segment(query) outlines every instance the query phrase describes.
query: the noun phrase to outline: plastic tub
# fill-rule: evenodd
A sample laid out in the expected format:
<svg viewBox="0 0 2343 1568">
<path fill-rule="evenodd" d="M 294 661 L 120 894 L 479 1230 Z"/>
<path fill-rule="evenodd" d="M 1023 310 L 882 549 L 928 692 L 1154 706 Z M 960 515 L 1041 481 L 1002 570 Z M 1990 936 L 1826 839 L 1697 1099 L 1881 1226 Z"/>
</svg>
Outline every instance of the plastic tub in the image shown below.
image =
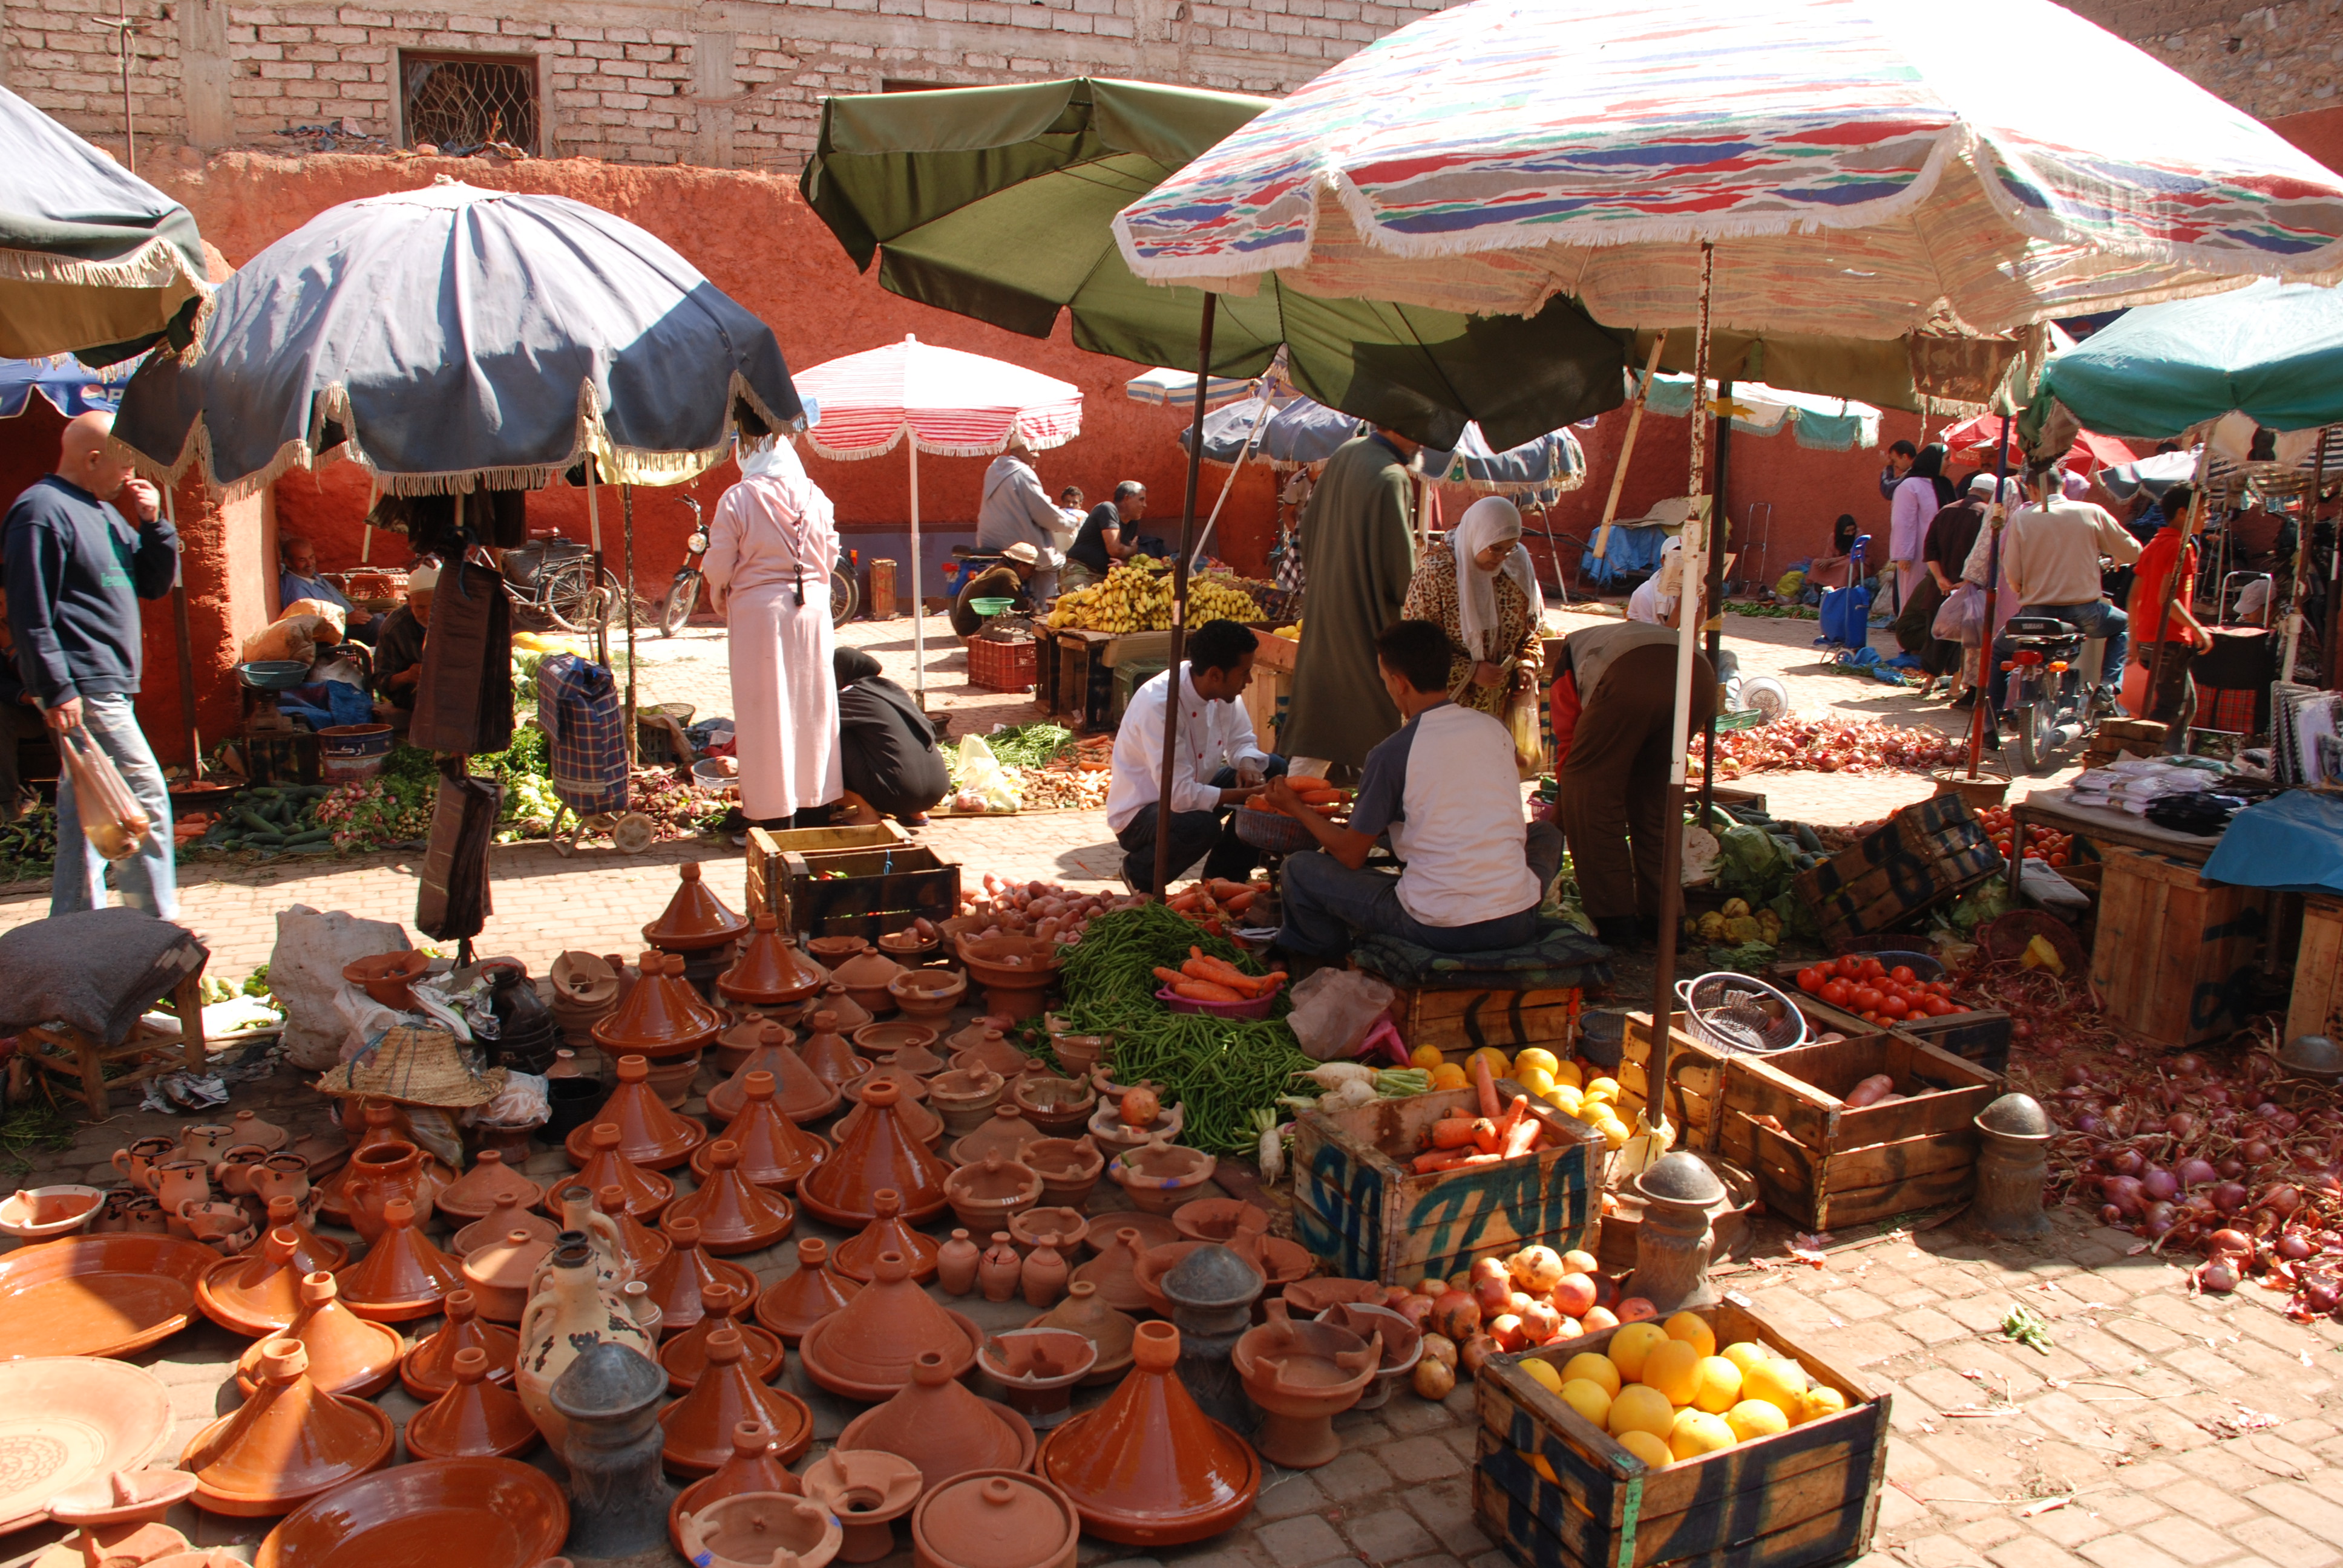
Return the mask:
<svg viewBox="0 0 2343 1568">
<path fill-rule="evenodd" d="M 1219 1002 L 1180 997 L 1167 986 L 1159 989 L 1155 996 L 1174 1012 L 1208 1014 L 1212 1016 L 1238 1020 L 1260 1020 L 1268 1017 L 1278 992 L 1274 991 L 1260 998 L 1234 1002 Z"/>
<path fill-rule="evenodd" d="M 380 774 L 396 739 L 390 725 L 378 723 L 327 727 L 318 732 L 322 771 L 327 779 L 339 784 L 372 779 Z"/>
</svg>

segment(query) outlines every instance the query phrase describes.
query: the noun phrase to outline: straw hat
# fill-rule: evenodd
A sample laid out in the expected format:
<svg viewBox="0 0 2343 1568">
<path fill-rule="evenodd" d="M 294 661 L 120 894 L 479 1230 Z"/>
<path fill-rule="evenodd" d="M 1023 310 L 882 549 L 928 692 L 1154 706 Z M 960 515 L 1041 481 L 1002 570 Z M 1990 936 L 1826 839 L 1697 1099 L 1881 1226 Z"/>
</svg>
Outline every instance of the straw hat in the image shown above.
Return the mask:
<svg viewBox="0 0 2343 1568">
<path fill-rule="evenodd" d="M 1016 541 L 1001 551 L 1005 559 L 1026 565 L 1039 565 L 1041 558 L 1037 547 L 1027 541 Z"/>
<path fill-rule="evenodd" d="M 327 1094 L 372 1096 L 408 1104 L 459 1110 L 486 1103 L 502 1092 L 508 1072 L 502 1067 L 477 1072 L 463 1059 L 452 1032 L 441 1029 L 397 1026 L 387 1032 L 379 1042 L 322 1076 L 315 1087 Z"/>
</svg>

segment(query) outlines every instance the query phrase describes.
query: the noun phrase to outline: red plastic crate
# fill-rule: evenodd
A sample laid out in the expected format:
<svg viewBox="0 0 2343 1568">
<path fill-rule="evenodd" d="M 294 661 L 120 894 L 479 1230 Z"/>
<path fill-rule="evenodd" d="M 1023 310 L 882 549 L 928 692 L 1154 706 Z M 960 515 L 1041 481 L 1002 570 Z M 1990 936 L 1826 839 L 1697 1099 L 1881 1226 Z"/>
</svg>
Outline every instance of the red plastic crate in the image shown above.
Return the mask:
<svg viewBox="0 0 2343 1568">
<path fill-rule="evenodd" d="M 1030 639 L 1002 642 L 977 637 L 969 643 L 970 682 L 984 689 L 1003 692 L 1021 692 L 1032 689 L 1037 678 L 1036 644 Z"/>
</svg>

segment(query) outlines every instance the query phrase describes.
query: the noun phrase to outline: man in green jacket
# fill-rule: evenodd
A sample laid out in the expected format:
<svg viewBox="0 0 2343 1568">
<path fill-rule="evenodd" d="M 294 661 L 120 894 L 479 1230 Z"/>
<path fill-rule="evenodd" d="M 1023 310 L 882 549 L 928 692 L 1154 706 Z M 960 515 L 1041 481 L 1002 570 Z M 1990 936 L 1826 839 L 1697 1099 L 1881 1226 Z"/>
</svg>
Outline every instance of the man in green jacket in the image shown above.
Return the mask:
<svg viewBox="0 0 2343 1568">
<path fill-rule="evenodd" d="M 1398 618 L 1415 567 L 1408 469 L 1419 445 L 1394 430 L 1381 427 L 1344 444 L 1329 460 L 1302 515 L 1300 543 L 1305 572 L 1302 626 L 1289 712 L 1277 749 L 1292 758 L 1296 775 L 1356 774 L 1371 748 L 1399 729 L 1401 715 L 1377 673 L 1376 638 Z"/>
</svg>

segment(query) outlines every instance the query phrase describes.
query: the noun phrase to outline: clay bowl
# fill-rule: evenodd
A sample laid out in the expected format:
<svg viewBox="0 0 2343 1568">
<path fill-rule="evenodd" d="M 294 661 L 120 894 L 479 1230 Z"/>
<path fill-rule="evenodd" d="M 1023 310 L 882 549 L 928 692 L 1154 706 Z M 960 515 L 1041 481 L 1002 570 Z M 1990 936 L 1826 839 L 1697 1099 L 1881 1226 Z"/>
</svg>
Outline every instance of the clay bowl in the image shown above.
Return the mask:
<svg viewBox="0 0 2343 1568">
<path fill-rule="evenodd" d="M 1006 1392 L 1008 1403 L 1039 1432 L 1061 1424 L 1071 1413 L 1070 1402 L 1072 1387 L 1093 1371 L 1100 1352 L 1097 1344 L 1078 1332 L 1049 1327 L 1029 1327 L 989 1336 L 979 1352 L 978 1367 Z"/>
<path fill-rule="evenodd" d="M 1104 1171 L 1105 1155 L 1094 1146 L 1078 1138 L 1046 1138 L 1026 1143 L 1019 1159 L 1042 1179 L 1042 1203 L 1081 1211 Z"/>
<path fill-rule="evenodd" d="M 186 1328 L 195 1315 L 195 1288 L 205 1271 L 221 1261 L 221 1254 L 208 1246 L 163 1234 L 114 1232 L 61 1239 L 0 1255 L 0 1341 L 12 1357 L 81 1356 L 118 1358 L 152 1345 Z"/>
<path fill-rule="evenodd" d="M 869 950 L 870 944 L 862 938 L 850 936 L 811 937 L 803 945 L 809 955 L 826 969 L 833 970 L 840 964 Z"/>
<path fill-rule="evenodd" d="M 829 1507 L 806 1497 L 770 1493 L 744 1493 L 719 1499 L 683 1519 L 684 1556 L 697 1564 L 825 1563 L 836 1557 L 842 1539 L 843 1524 Z"/>
<path fill-rule="evenodd" d="M 47 1241 L 85 1227 L 105 1201 L 105 1193 L 97 1188 L 77 1184 L 60 1184 L 20 1190 L 0 1202 L 0 1232 L 26 1241 Z"/>
<path fill-rule="evenodd" d="M 980 1066 L 968 1068 L 956 1067 L 936 1074 L 927 1081 L 930 1106 L 943 1118 L 947 1135 L 956 1139 L 970 1134 L 992 1119 L 992 1113 L 1007 1087 L 1003 1078 L 990 1069 Z"/>
<path fill-rule="evenodd" d="M 916 930 L 908 929 L 883 934 L 878 940 L 877 947 L 887 957 L 907 969 L 916 969 L 932 960 L 942 947 L 941 936 L 920 936 Z"/>
<path fill-rule="evenodd" d="M 1040 1175 L 1021 1163 L 988 1157 L 984 1163 L 960 1166 L 949 1172 L 944 1182 L 944 1192 L 960 1223 L 972 1231 L 987 1234 L 1004 1226 L 1011 1218 L 1036 1205 L 1043 1191 Z"/>
<path fill-rule="evenodd" d="M 855 1030 L 850 1037 L 858 1055 L 877 1059 L 892 1056 L 896 1052 L 916 1047 L 932 1046 L 938 1038 L 936 1029 L 920 1022 L 898 1020 L 888 1022 L 867 1024 Z"/>
<path fill-rule="evenodd" d="M 1086 1078 L 1068 1078 L 1047 1073 L 1030 1073 L 1021 1075 L 1011 1088 L 1011 1099 L 1026 1121 L 1046 1136 L 1055 1138 L 1077 1137 L 1081 1133 L 1096 1105 L 1098 1095 Z"/>
<path fill-rule="evenodd" d="M 165 1445 L 172 1425 L 169 1392 L 154 1373 L 116 1361 L 70 1356 L 0 1362 L 0 1453 L 9 1457 L 0 1474 L 0 1534 L 46 1519 L 48 1502 L 57 1493 L 115 1471 L 137 1471 Z"/>
<path fill-rule="evenodd" d="M 1139 1231 L 1139 1248 L 1141 1252 L 1156 1247 L 1170 1245 L 1183 1240 L 1167 1217 L 1131 1210 L 1101 1211 L 1091 1215 L 1091 1230 L 1085 1240 L 1085 1250 L 1094 1257 L 1111 1244 L 1118 1231 L 1128 1229 Z"/>
<path fill-rule="evenodd" d="M 1363 1341 L 1381 1335 L 1382 1357 L 1379 1368 L 1353 1409 L 1373 1409 L 1384 1405 L 1403 1381 L 1411 1377 L 1422 1353 L 1422 1329 L 1396 1311 L 1363 1302 L 1338 1303 L 1316 1314 L 1314 1321 L 1346 1329 Z"/>
<path fill-rule="evenodd" d="M 1061 1065 L 1067 1073 L 1087 1077 L 1111 1042 L 1111 1035 L 1067 1033 L 1052 1030 L 1050 1036 L 1051 1048 Z"/>
<path fill-rule="evenodd" d="M 1292 1241 L 1266 1234 L 1240 1239 L 1231 1245 L 1264 1277 L 1269 1290 L 1277 1291 L 1308 1277 L 1316 1261 L 1307 1249 Z"/>
<path fill-rule="evenodd" d="M 568 1530 L 568 1510 L 559 1485 L 528 1464 L 504 1458 L 423 1461 L 377 1472 L 345 1483 L 288 1514 L 264 1540 L 254 1560 L 256 1568 L 402 1568 L 409 1564 L 461 1563 L 464 1568 L 538 1568 L 561 1548 Z"/>
<path fill-rule="evenodd" d="M 1266 1232 L 1269 1225 L 1269 1214 L 1256 1205 L 1240 1200 L 1222 1198 L 1192 1200 L 1172 1211 L 1172 1223 L 1183 1238 L 1227 1243 L 1243 1231 Z M 1374 1299 L 1381 1298 L 1378 1287 Z"/>
<path fill-rule="evenodd" d="M 1123 1151 L 1110 1163 L 1107 1175 L 1126 1191 L 1134 1207 L 1145 1212 L 1168 1215 L 1191 1201 L 1217 1168 L 1217 1159 L 1208 1152 L 1167 1142 Z"/>
<path fill-rule="evenodd" d="M 403 1011 L 413 1011 L 417 1007 L 410 984 L 428 971 L 429 956 L 418 950 L 375 955 L 346 964 L 341 974 L 346 982 L 358 986 L 377 1004 Z"/>
<path fill-rule="evenodd" d="M 988 1011 L 1017 1021 L 1042 1014 L 1045 996 L 1057 981 L 1060 963 L 1056 943 L 1035 938 L 1006 935 L 977 939 L 962 937 L 957 947 L 970 980 L 985 990 Z"/>
<path fill-rule="evenodd" d="M 1013 1242 L 1027 1251 L 1042 1243 L 1044 1237 L 1055 1236 L 1054 1247 L 1071 1261 L 1089 1231 L 1090 1222 L 1078 1209 L 1068 1207 L 1036 1207 L 1011 1217 L 1007 1227 Z"/>
<path fill-rule="evenodd" d="M 910 1020 L 921 1022 L 944 1020 L 961 1003 L 969 985 L 965 975 L 947 969 L 908 969 L 889 982 L 888 990 L 899 1010 Z"/>
</svg>

